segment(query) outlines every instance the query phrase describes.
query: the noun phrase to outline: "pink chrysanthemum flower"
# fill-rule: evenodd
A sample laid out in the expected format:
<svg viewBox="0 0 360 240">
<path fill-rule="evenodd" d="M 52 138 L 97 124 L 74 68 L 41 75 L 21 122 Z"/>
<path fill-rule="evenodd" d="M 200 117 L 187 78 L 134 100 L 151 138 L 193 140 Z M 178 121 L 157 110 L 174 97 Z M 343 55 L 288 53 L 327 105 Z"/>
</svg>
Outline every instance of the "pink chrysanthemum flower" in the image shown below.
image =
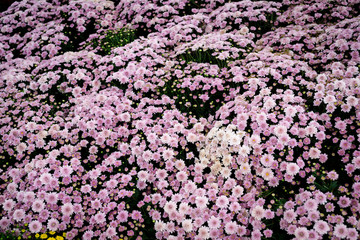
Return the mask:
<svg viewBox="0 0 360 240">
<path fill-rule="evenodd" d="M 329 172 L 328 172 L 327 176 L 330 180 L 334 180 L 333 181 L 338 179 L 339 175 L 335 172 L 337 171 L 331 171 Z"/>
<path fill-rule="evenodd" d="M 297 227 L 294 233 L 295 236 L 297 240 L 307 240 L 309 236 L 309 231 L 304 227 L 299 227 L 298 229 Z"/>
<path fill-rule="evenodd" d="M 59 223 L 57 219 L 56 219 L 53 218 L 49 220 L 47 225 L 47 229 L 51 231 L 57 231 L 59 226 Z"/>
<path fill-rule="evenodd" d="M 244 191 L 243 187 L 239 186 L 235 186 L 232 190 L 232 196 L 239 197 L 241 197 L 243 195 Z"/>
<path fill-rule="evenodd" d="M 345 208 L 350 206 L 351 202 L 349 198 L 345 196 L 341 196 L 339 199 L 339 201 L 337 202 L 341 208 Z"/>
<path fill-rule="evenodd" d="M 255 206 L 252 210 L 251 214 L 255 219 L 260 220 L 264 217 L 265 211 L 262 206 L 257 206 L 259 205 Z"/>
<path fill-rule="evenodd" d="M 91 240 L 92 239 L 94 234 L 93 231 L 89 230 L 85 232 L 83 236 L 83 239 L 86 240 Z"/>
<path fill-rule="evenodd" d="M 337 224 L 334 228 L 334 235 L 337 237 L 342 239 L 343 238 L 347 237 L 348 231 L 347 227 L 343 224 Z"/>
<path fill-rule="evenodd" d="M 182 226 L 184 231 L 187 232 L 191 232 L 193 229 L 193 225 L 192 220 L 188 219 L 186 219 L 182 221 Z"/>
<path fill-rule="evenodd" d="M 288 163 L 286 167 L 286 173 L 292 176 L 296 175 L 299 172 L 300 168 L 296 163 Z"/>
<path fill-rule="evenodd" d="M 264 168 L 261 173 L 262 178 L 267 181 L 270 181 L 274 176 L 274 175 L 271 169 L 267 168 Z"/>
<path fill-rule="evenodd" d="M 284 219 L 289 223 L 290 223 L 296 219 L 297 215 L 297 213 L 292 209 L 288 209 L 290 210 L 286 210 L 284 213 Z"/>
<path fill-rule="evenodd" d="M 128 218 L 129 215 L 127 211 L 123 210 L 119 212 L 117 218 L 120 222 L 126 222 Z"/>
<path fill-rule="evenodd" d="M 355 240 L 359 239 L 359 237 L 358 239 L 359 235 L 358 231 L 354 228 L 348 228 L 347 234 L 347 238 L 350 240 Z"/>
<path fill-rule="evenodd" d="M 101 212 L 100 212 L 98 213 L 94 216 L 94 219 L 97 224 L 101 224 L 105 222 L 106 220 L 105 216 L 106 217 L 105 213 Z"/>
<path fill-rule="evenodd" d="M 16 203 L 15 201 L 11 199 L 7 199 L 2 205 L 3 205 L 3 209 L 7 211 L 11 211 L 14 207 Z"/>
<path fill-rule="evenodd" d="M 74 211 L 73 209 L 73 205 L 70 203 L 66 203 L 61 207 L 61 211 L 64 216 L 68 216 L 72 215 Z"/>
<path fill-rule="evenodd" d="M 318 202 L 314 199 L 310 199 L 306 200 L 306 201 L 304 205 L 307 211 L 316 210 L 317 210 L 318 206 Z"/>
<path fill-rule="evenodd" d="M 196 198 L 195 202 L 198 208 L 202 208 L 201 209 L 206 207 L 208 203 L 208 198 L 204 196 L 200 196 L 196 197 Z"/>
<path fill-rule="evenodd" d="M 238 226 L 235 222 L 231 221 L 229 223 L 228 221 L 225 225 L 225 231 L 226 233 L 231 235 L 232 234 L 236 233 L 238 228 Z"/>
<path fill-rule="evenodd" d="M 16 211 L 15 209 L 13 216 L 14 220 L 19 221 L 21 221 L 25 216 L 25 211 L 22 209 L 17 209 Z"/>
<path fill-rule="evenodd" d="M 35 220 L 35 221 L 30 222 L 29 227 L 30 232 L 35 233 L 37 233 L 41 231 L 42 225 L 39 221 Z"/>
<path fill-rule="evenodd" d="M 155 226 L 154 227 L 157 232 L 161 232 L 166 230 L 166 225 L 163 221 L 159 220 L 155 222 Z"/>
<path fill-rule="evenodd" d="M 34 201 L 32 205 L 32 210 L 35 212 L 41 212 L 41 210 L 43 210 L 45 206 L 44 202 L 43 201 L 43 200 L 38 199 Z"/>
<path fill-rule="evenodd" d="M 317 232 L 321 235 L 323 235 L 327 233 L 330 229 L 327 223 L 328 222 L 322 221 L 324 220 L 320 220 L 316 222 L 315 223 L 314 228 L 316 232 Z"/>
<path fill-rule="evenodd" d="M 105 231 L 107 232 L 105 232 L 107 237 L 110 238 L 116 236 L 117 232 L 115 228 L 114 227 L 110 227 Z"/>
<path fill-rule="evenodd" d="M 176 211 L 177 206 L 175 202 L 171 201 L 170 201 L 166 203 L 164 207 L 164 211 L 168 213 L 173 212 L 171 211 Z"/>
<path fill-rule="evenodd" d="M 52 204 L 56 204 L 58 200 L 58 196 L 57 193 L 50 193 L 46 195 L 45 200 L 48 202 L 46 203 Z"/>
<path fill-rule="evenodd" d="M 321 151 L 319 149 L 312 147 L 311 149 L 310 147 L 309 153 L 309 157 L 313 159 L 318 159 L 320 157 Z"/>
<path fill-rule="evenodd" d="M 216 205 L 220 208 L 226 208 L 228 206 L 229 202 L 228 198 L 225 196 L 220 196 L 216 201 Z"/>
<path fill-rule="evenodd" d="M 208 224 L 209 228 L 213 229 L 217 229 L 219 228 L 221 224 L 221 220 L 218 218 L 214 216 L 211 216 L 209 220 L 208 219 Z"/>
<path fill-rule="evenodd" d="M 208 239 L 210 235 L 209 234 L 209 228 L 205 227 L 200 227 L 198 231 L 198 235 L 196 235 L 200 238 L 198 239 Z"/>
</svg>

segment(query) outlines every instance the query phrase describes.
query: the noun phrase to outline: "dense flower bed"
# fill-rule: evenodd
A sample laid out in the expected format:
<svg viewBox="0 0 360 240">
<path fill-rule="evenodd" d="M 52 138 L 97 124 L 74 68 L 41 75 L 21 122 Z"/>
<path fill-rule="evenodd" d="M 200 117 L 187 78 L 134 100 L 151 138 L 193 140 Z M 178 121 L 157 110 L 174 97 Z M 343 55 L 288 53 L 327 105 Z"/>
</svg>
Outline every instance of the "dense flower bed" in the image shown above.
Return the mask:
<svg viewBox="0 0 360 240">
<path fill-rule="evenodd" d="M 359 67 L 360 33 L 359 0 L 302 0 L 272 1 L 180 0 L 176 1 L 144 0 L 24 0 L 15 3 L 0 16 L 0 232 L 12 232 L 21 239 L 238 239 L 358 239 L 360 228 L 360 86 Z"/>
</svg>

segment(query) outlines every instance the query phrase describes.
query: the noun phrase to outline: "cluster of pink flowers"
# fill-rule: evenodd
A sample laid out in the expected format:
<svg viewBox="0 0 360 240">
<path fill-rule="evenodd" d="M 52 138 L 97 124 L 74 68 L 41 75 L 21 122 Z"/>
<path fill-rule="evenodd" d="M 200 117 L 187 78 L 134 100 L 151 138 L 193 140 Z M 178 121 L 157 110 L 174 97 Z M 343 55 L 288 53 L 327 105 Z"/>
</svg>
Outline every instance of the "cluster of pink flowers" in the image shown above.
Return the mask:
<svg viewBox="0 0 360 240">
<path fill-rule="evenodd" d="M 25 0 L 15 3 L 0 15 L 0 160 L 1 164 L 0 207 L 0 232 L 12 230 L 26 238 L 51 231 L 66 234 L 67 239 L 300 239 L 358 239 L 360 228 L 360 108 L 359 45 L 360 27 L 358 1 L 295 0 L 291 1 L 197 1 L 121 0 L 117 1 L 95 0 Z M 133 32 L 136 39 L 130 42 L 121 40 L 123 30 Z M 107 44 L 110 54 L 102 49 L 100 44 Z"/>
</svg>

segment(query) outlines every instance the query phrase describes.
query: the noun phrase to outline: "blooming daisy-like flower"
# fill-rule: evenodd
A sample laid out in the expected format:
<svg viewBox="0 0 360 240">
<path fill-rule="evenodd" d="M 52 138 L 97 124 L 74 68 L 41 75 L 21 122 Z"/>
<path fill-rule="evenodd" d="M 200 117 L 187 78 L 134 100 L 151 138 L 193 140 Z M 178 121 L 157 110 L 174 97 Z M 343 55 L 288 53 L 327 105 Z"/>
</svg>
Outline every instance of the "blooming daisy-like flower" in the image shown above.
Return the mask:
<svg viewBox="0 0 360 240">
<path fill-rule="evenodd" d="M 80 187 L 82 188 L 80 189 L 82 193 L 90 193 L 91 191 L 91 185 L 87 184 Z"/>
<path fill-rule="evenodd" d="M 272 159 L 274 159 L 272 155 L 268 154 L 266 154 L 262 156 L 260 160 L 261 163 L 266 167 L 270 167 L 272 164 L 274 160 Z"/>
<path fill-rule="evenodd" d="M 347 237 L 348 231 L 347 227 L 343 224 L 337 224 L 334 228 L 334 235 L 337 237 L 342 238 L 340 239 Z"/>
<path fill-rule="evenodd" d="M 49 193 L 45 196 L 45 201 L 46 199 L 47 203 L 52 204 L 56 204 L 58 200 L 58 194 L 56 193 Z"/>
<path fill-rule="evenodd" d="M 190 205 L 189 207 L 188 203 L 184 202 L 181 202 L 179 206 L 179 213 L 183 215 L 188 214 L 188 213 L 190 210 Z"/>
<path fill-rule="evenodd" d="M 94 234 L 93 231 L 89 230 L 85 232 L 83 236 L 83 240 L 91 240 L 92 239 Z"/>
<path fill-rule="evenodd" d="M 231 235 L 232 234 L 236 233 L 238 228 L 238 226 L 235 222 L 231 221 L 229 223 L 228 221 L 225 225 L 225 231 L 226 233 Z"/>
<path fill-rule="evenodd" d="M 73 205 L 70 203 L 66 203 L 61 207 L 61 211 L 64 216 L 68 216 L 72 215 L 74 211 L 73 209 Z"/>
<path fill-rule="evenodd" d="M 107 189 L 103 189 L 99 191 L 98 196 L 100 199 L 104 199 L 108 197 L 109 193 Z"/>
<path fill-rule="evenodd" d="M 107 232 L 105 232 L 107 237 L 110 238 L 114 236 L 116 236 L 117 232 L 115 228 L 114 227 L 110 227 L 105 231 Z"/>
<path fill-rule="evenodd" d="M 169 160 L 173 157 L 174 153 L 172 150 L 168 149 L 163 152 L 163 156 L 165 160 Z"/>
<path fill-rule="evenodd" d="M 35 212 L 39 212 L 44 209 L 45 205 L 43 201 L 43 200 L 38 199 L 34 201 L 32 205 L 32 210 Z"/>
<path fill-rule="evenodd" d="M 311 221 L 315 222 L 320 218 L 320 214 L 319 211 L 309 211 L 308 213 L 308 217 Z"/>
<path fill-rule="evenodd" d="M 240 172 L 245 175 L 251 172 L 251 169 L 249 164 L 247 163 L 242 163 L 240 167 Z"/>
<path fill-rule="evenodd" d="M 290 223 L 296 219 L 297 215 L 297 213 L 292 209 L 288 209 L 290 210 L 286 210 L 284 213 L 284 219 L 289 223 Z"/>
<path fill-rule="evenodd" d="M 168 213 L 169 213 L 176 210 L 177 207 L 175 202 L 171 201 L 170 201 L 166 203 L 164 207 L 164 211 Z"/>
<path fill-rule="evenodd" d="M 181 182 L 183 182 L 187 180 L 188 176 L 186 172 L 184 171 L 179 171 L 176 175 L 177 180 Z"/>
<path fill-rule="evenodd" d="M 229 168 L 225 167 L 221 169 L 221 176 L 223 176 L 225 178 L 229 178 L 231 174 L 231 170 Z"/>
<path fill-rule="evenodd" d="M 91 201 L 91 207 L 95 209 L 100 209 L 101 207 L 101 201 L 98 199 L 94 199 L 96 200 Z"/>
<path fill-rule="evenodd" d="M 322 220 L 318 220 L 320 221 L 316 221 L 314 227 L 315 231 L 319 233 L 321 235 L 323 235 L 327 233 L 330 229 L 330 228 L 327 223 L 328 222 L 326 222 Z"/>
<path fill-rule="evenodd" d="M 60 172 L 61 176 L 65 177 L 70 176 L 73 171 L 73 168 L 70 166 L 64 166 L 60 168 Z"/>
<path fill-rule="evenodd" d="M 345 196 L 341 196 L 339 199 L 339 201 L 337 202 L 341 208 L 345 208 L 350 206 L 351 202 L 349 198 Z"/>
<path fill-rule="evenodd" d="M 287 128 L 283 125 L 277 125 L 274 129 L 274 134 L 278 137 L 282 136 L 283 135 L 287 132 Z"/>
<path fill-rule="evenodd" d="M 318 206 L 318 202 L 314 199 L 310 199 L 306 200 L 306 201 L 304 205 L 307 211 L 308 211 L 315 210 L 313 211 L 317 210 Z"/>
<path fill-rule="evenodd" d="M 316 201 L 320 204 L 325 204 L 327 200 L 327 199 L 325 194 L 321 192 L 317 192 L 316 194 L 315 192 L 315 197 Z"/>
<path fill-rule="evenodd" d="M 232 190 L 232 196 L 239 197 L 241 197 L 242 196 L 244 192 L 244 188 L 240 186 L 235 186 Z"/>
<path fill-rule="evenodd" d="M 201 209 L 206 207 L 208 203 L 208 198 L 204 196 L 200 196 L 196 197 L 196 198 L 195 202 L 198 208 L 202 208 Z"/>
<path fill-rule="evenodd" d="M 329 172 L 328 172 L 327 176 L 330 180 L 334 180 L 333 181 L 338 179 L 339 175 L 335 172 L 337 171 L 331 171 Z"/>
<path fill-rule="evenodd" d="M 160 169 L 156 171 L 156 177 L 159 179 L 164 179 L 166 178 L 168 174 L 166 170 L 162 169 Z"/>
<path fill-rule="evenodd" d="M 175 223 L 173 222 L 168 222 L 166 225 L 166 230 L 171 233 L 173 233 L 175 230 Z"/>
<path fill-rule="evenodd" d="M 260 136 L 258 135 L 254 135 L 256 134 L 252 135 L 249 139 L 249 143 L 251 146 L 255 146 L 259 144 L 261 140 Z"/>
<path fill-rule="evenodd" d="M 239 155 L 243 157 L 247 157 L 250 152 L 251 149 L 249 149 L 251 148 L 245 145 L 244 145 L 240 147 L 239 151 Z"/>
<path fill-rule="evenodd" d="M 161 232 L 166 230 L 166 225 L 163 221 L 159 220 L 158 219 L 155 223 L 155 226 L 154 227 L 157 232 Z"/>
<path fill-rule="evenodd" d="M 7 199 L 2 205 L 3 205 L 3 209 L 7 211 L 11 211 L 14 207 L 16 203 L 15 201 L 11 199 Z"/>
<path fill-rule="evenodd" d="M 131 218 L 134 220 L 140 220 L 142 216 L 141 217 L 141 212 L 136 210 L 134 210 L 131 214 Z"/>
<path fill-rule="evenodd" d="M 286 166 L 286 173 L 292 176 L 296 175 L 299 171 L 300 167 L 295 163 L 288 163 Z"/>
<path fill-rule="evenodd" d="M 25 143 L 21 143 L 17 146 L 16 150 L 20 153 L 22 153 L 27 149 L 27 145 Z"/>
<path fill-rule="evenodd" d="M 185 191 L 189 193 L 190 193 L 194 192 L 196 188 L 197 188 L 195 183 L 190 181 L 186 183 L 184 187 Z"/>
<path fill-rule="evenodd" d="M 210 237 L 209 232 L 209 228 L 205 227 L 201 227 L 198 229 L 198 233 L 197 237 L 199 237 L 199 239 L 208 239 Z"/>
<path fill-rule="evenodd" d="M 117 184 L 118 186 L 118 181 L 114 179 L 109 180 L 106 184 L 106 185 L 109 189 L 113 189 L 116 188 Z"/>
<path fill-rule="evenodd" d="M 216 205 L 220 208 L 224 208 L 228 207 L 229 201 L 227 197 L 223 195 L 224 196 L 220 196 L 216 201 Z"/>
<path fill-rule="evenodd" d="M 47 173 L 43 173 L 40 177 L 40 179 L 41 183 L 45 185 L 50 183 L 50 182 L 52 178 L 51 174 Z"/>
<path fill-rule="evenodd" d="M 126 222 L 128 218 L 128 211 L 123 210 L 119 212 L 117 218 L 120 222 Z"/>
<path fill-rule="evenodd" d="M 189 133 L 187 137 L 188 142 L 195 143 L 198 139 L 197 135 L 193 134 L 194 133 Z"/>
<path fill-rule="evenodd" d="M 320 239 L 320 237 L 318 233 L 314 230 L 309 230 L 309 235 L 308 240 L 315 240 Z"/>
<path fill-rule="evenodd" d="M 39 221 L 35 220 L 36 221 L 32 221 L 29 225 L 29 228 L 30 232 L 35 233 L 37 233 L 41 231 L 42 225 Z"/>
<path fill-rule="evenodd" d="M 271 169 L 267 168 L 264 168 L 261 173 L 262 178 L 268 181 L 272 179 L 274 176 L 274 175 Z"/>
<path fill-rule="evenodd" d="M 14 220 L 19 221 L 21 221 L 25 216 L 25 211 L 22 209 L 17 209 L 16 211 L 15 209 L 13 216 Z"/>
<path fill-rule="evenodd" d="M 230 204 L 230 208 L 229 206 L 230 211 L 235 212 L 239 212 L 239 211 L 241 208 L 240 204 L 237 202 L 233 202 Z"/>
<path fill-rule="evenodd" d="M 13 183 L 9 183 L 7 186 L 7 190 L 11 193 L 14 193 L 16 190 L 18 186 L 17 184 L 12 182 Z"/>
<path fill-rule="evenodd" d="M 175 163 L 175 167 L 179 170 L 183 170 L 185 166 L 185 162 L 182 160 L 177 160 Z"/>
<path fill-rule="evenodd" d="M 358 231 L 356 229 L 352 228 L 348 228 L 347 234 L 347 238 L 351 240 L 356 240 L 360 238 L 358 238 L 359 236 Z"/>
<path fill-rule="evenodd" d="M 294 234 L 296 238 L 296 239 L 301 240 L 307 240 L 309 236 L 309 231 L 304 227 L 299 227 L 298 229 L 297 227 L 294 233 Z"/>
<path fill-rule="evenodd" d="M 96 179 L 100 176 L 100 172 L 101 173 L 99 169 L 95 169 L 88 172 L 90 178 L 92 179 Z"/>
<path fill-rule="evenodd" d="M 318 159 L 320 157 L 321 151 L 319 149 L 315 148 L 311 147 L 313 148 L 310 148 L 309 153 L 309 157 L 313 159 Z"/>
<path fill-rule="evenodd" d="M 358 182 L 356 183 L 354 183 L 352 187 L 355 193 L 360 193 L 360 183 Z"/>
<path fill-rule="evenodd" d="M 47 225 L 47 229 L 51 231 L 57 231 L 59 226 L 59 223 L 57 219 L 56 219 L 53 218 L 49 220 Z"/>
<path fill-rule="evenodd" d="M 262 206 L 257 205 L 257 206 L 254 207 L 251 213 L 251 214 L 255 219 L 260 220 L 264 217 L 265 211 Z"/>
<path fill-rule="evenodd" d="M 186 219 L 182 221 L 182 226 L 184 231 L 187 232 L 191 232 L 193 229 L 193 225 L 192 220 L 188 219 Z"/>
<path fill-rule="evenodd" d="M 357 157 L 353 159 L 352 162 L 353 163 L 355 168 L 358 169 L 360 169 L 360 157 Z"/>
<path fill-rule="evenodd" d="M 1 217 L 0 224 L 0 228 L 5 230 L 6 228 L 7 230 L 10 224 L 10 220 L 8 218 L 4 217 L 2 219 Z"/>
<path fill-rule="evenodd" d="M 148 175 L 149 175 L 147 171 L 141 170 L 143 171 L 139 171 L 137 175 L 140 181 L 147 181 Z"/>
<path fill-rule="evenodd" d="M 106 220 L 105 215 L 106 217 L 105 213 L 101 212 L 97 213 L 94 217 L 94 219 L 97 224 L 101 224 L 105 222 Z"/>
<path fill-rule="evenodd" d="M 23 201 L 26 203 L 31 202 L 33 202 L 35 198 L 35 193 L 33 192 L 25 192 Z"/>
</svg>

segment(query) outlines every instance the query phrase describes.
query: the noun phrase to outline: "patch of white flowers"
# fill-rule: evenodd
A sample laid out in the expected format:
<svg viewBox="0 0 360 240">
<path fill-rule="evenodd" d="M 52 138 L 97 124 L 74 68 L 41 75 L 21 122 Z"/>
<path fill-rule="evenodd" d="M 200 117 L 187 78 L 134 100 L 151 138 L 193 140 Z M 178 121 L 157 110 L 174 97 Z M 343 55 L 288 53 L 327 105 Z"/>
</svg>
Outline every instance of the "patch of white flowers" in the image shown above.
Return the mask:
<svg viewBox="0 0 360 240">
<path fill-rule="evenodd" d="M 235 125 L 231 124 L 223 127 L 223 122 L 220 121 L 215 123 L 214 127 L 211 129 L 205 137 L 205 141 L 201 141 L 199 145 L 199 159 L 196 160 L 201 164 L 205 166 L 210 166 L 211 173 L 215 175 L 221 174 L 223 177 L 228 178 L 231 172 L 231 165 L 233 162 L 233 154 L 237 154 L 241 155 L 242 151 L 245 155 L 250 152 L 250 147 L 245 144 L 244 139 L 246 133 L 238 129 Z"/>
</svg>

